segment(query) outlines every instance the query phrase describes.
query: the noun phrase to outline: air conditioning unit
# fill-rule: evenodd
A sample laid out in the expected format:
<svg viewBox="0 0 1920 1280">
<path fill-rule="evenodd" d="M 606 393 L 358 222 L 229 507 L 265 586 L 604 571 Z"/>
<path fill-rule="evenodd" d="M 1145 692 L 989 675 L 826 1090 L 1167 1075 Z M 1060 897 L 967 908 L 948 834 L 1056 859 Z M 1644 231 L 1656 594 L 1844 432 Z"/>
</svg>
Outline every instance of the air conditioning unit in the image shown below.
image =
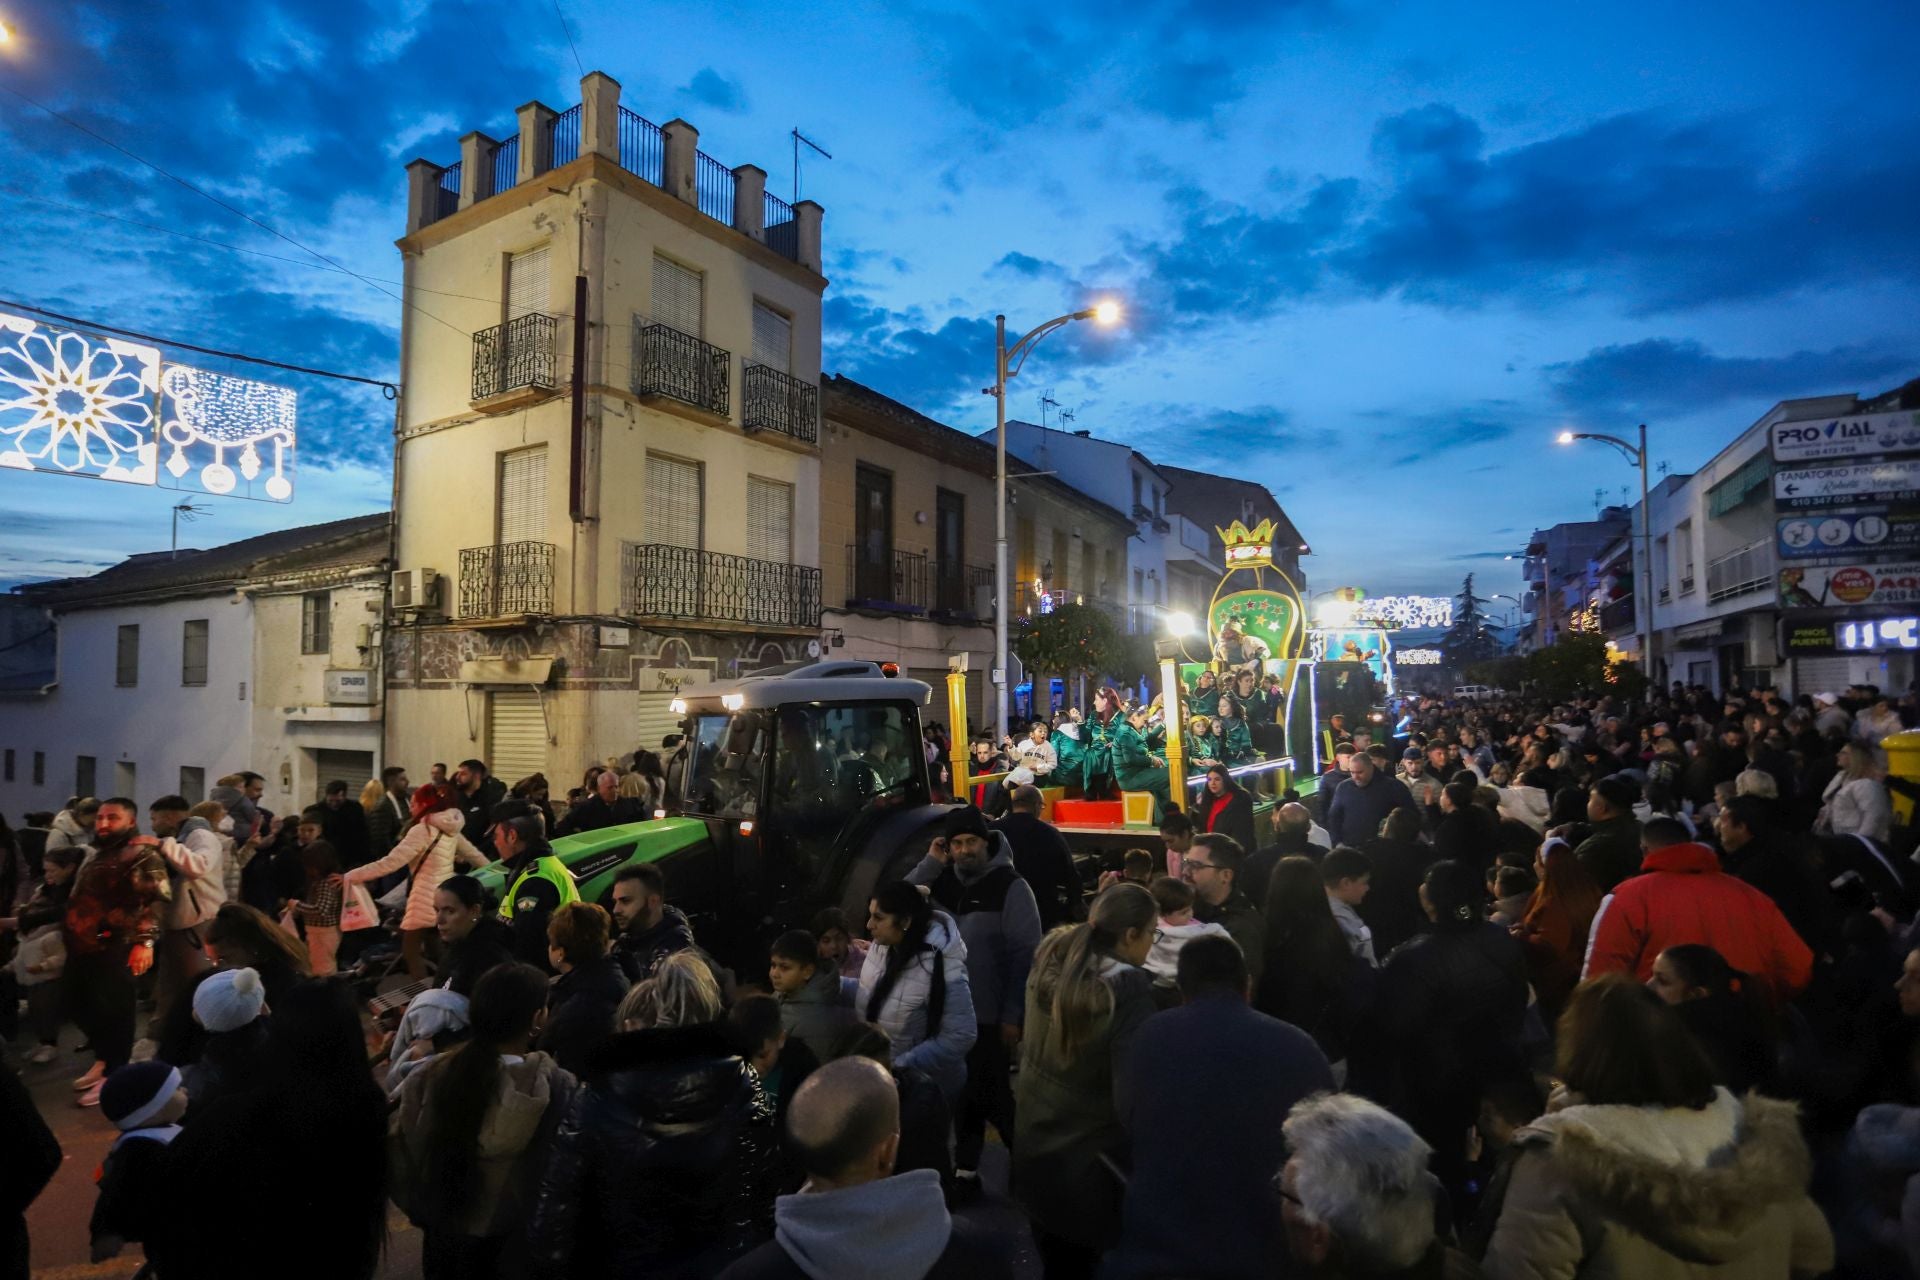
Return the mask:
<svg viewBox="0 0 1920 1280">
<path fill-rule="evenodd" d="M 427 610 L 436 606 L 440 578 L 436 570 L 428 567 L 394 572 L 391 576 L 390 591 L 394 610 Z"/>
</svg>

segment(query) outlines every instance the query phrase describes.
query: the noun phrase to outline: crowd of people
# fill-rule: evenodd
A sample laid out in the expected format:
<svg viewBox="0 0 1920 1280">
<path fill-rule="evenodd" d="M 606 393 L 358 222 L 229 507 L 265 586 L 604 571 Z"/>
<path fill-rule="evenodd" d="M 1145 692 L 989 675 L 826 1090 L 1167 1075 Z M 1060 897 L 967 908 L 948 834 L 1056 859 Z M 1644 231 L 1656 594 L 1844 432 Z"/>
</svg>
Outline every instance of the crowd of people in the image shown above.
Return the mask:
<svg viewBox="0 0 1920 1280">
<path fill-rule="evenodd" d="M 903 876 L 876 884 L 860 920 L 828 909 L 735 968 L 704 949 L 652 863 L 623 866 L 604 904 L 584 901 L 549 840 L 653 815 L 671 794 L 672 748 L 593 768 L 560 807 L 539 776 L 508 788 L 475 759 L 414 786 L 400 768 L 289 817 L 265 812 L 257 774 L 222 779 L 204 803 L 81 799 L 0 837 L 9 1040 L 24 1030 L 29 1070 L 61 1062 L 67 1022 L 85 1041 L 73 1095 L 121 1131 L 101 1170 L 91 1238 L 96 1262 L 138 1246 L 156 1277 L 373 1276 L 386 1246 L 389 1201 L 420 1229 L 427 1277 L 1011 1276 L 1030 1251 L 1047 1277 L 1755 1277 L 1920 1275 L 1920 876 L 1878 741 L 1916 718 L 1916 702 L 1865 688 L 1799 698 L 1674 686 L 1643 701 L 1413 700 L 1391 735 L 1336 724 L 1334 757 L 1310 793 L 1256 804 L 1219 761 L 1190 810 L 1161 793 L 1160 847 L 1129 850 L 1088 889 L 1035 784 L 1073 770 L 1091 795 L 1153 768 L 1149 712 L 1102 688 L 1086 720 L 1037 725 L 1009 750 L 1003 816 L 956 804 Z M 59 1165 L 59 1148 L 12 1070 L 0 1071 L 1 1276 L 26 1275 L 25 1209 Z M 990 1132 L 1004 1148 L 1023 1229 L 979 1210 Z M 368 1000 L 386 903 L 397 986 Z M 493 897 L 468 870 L 498 862 L 506 890 Z"/>
</svg>

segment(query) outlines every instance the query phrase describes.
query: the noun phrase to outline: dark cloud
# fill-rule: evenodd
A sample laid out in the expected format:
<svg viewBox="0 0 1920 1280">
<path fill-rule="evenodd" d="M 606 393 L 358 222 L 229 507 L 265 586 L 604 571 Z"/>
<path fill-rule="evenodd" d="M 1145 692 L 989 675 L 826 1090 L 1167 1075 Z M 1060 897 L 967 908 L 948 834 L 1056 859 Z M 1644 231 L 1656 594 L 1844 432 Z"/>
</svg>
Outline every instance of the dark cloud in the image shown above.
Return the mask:
<svg viewBox="0 0 1920 1280">
<path fill-rule="evenodd" d="M 746 93 L 739 83 L 723 76 L 709 66 L 695 74 L 689 84 L 682 87 L 681 92 L 703 104 L 724 112 L 740 112 L 747 109 Z"/>
<path fill-rule="evenodd" d="M 1477 561 L 1504 561 L 1516 558 L 1516 552 L 1510 551 L 1478 551 L 1452 554 L 1446 558 L 1450 561 L 1456 562 Z"/>
<path fill-rule="evenodd" d="M 935 324 L 916 314 L 891 311 L 862 295 L 833 295 L 823 303 L 823 327 L 827 336 L 822 367 L 858 380 L 935 417 L 973 408 L 980 388 L 992 384 L 994 363 L 994 326 L 988 319 L 954 317 Z"/>
<path fill-rule="evenodd" d="M 1060 264 L 1016 251 L 1006 253 L 992 268 L 997 271 L 1003 271 L 1030 279 L 1059 279 L 1065 277 L 1066 271 Z"/>
<path fill-rule="evenodd" d="M 1150 406 L 1125 412 L 1124 421 L 1131 425 L 1114 433 L 1157 461 L 1203 470 L 1219 466 L 1226 460 L 1325 443 L 1326 434 L 1296 426 L 1290 411 L 1270 403 L 1227 409 L 1190 402 Z"/>
<path fill-rule="evenodd" d="M 1736 403 L 1751 404 L 1758 410 L 1780 399 L 1848 391 L 1868 393 L 1920 371 L 1920 359 L 1914 353 L 1847 347 L 1763 357 L 1719 356 L 1697 341 L 1662 338 L 1597 348 L 1578 360 L 1546 365 L 1545 373 L 1555 397 L 1584 420 L 1682 415 Z"/>
<path fill-rule="evenodd" d="M 1155 114 L 1174 121 L 1211 120 L 1222 108 L 1241 100 L 1245 91 L 1236 74 L 1234 64 L 1222 57 L 1172 58 L 1148 65 L 1145 73 L 1137 83 L 1133 101 Z"/>
</svg>

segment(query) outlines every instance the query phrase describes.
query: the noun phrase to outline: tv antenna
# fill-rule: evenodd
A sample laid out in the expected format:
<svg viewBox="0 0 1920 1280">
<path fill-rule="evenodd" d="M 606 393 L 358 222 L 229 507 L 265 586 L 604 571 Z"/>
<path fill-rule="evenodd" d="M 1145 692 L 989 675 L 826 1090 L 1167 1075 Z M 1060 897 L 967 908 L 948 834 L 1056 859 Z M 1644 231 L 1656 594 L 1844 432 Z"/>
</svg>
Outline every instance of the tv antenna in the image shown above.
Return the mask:
<svg viewBox="0 0 1920 1280">
<path fill-rule="evenodd" d="M 1058 410 L 1059 402 L 1054 398 L 1051 389 L 1046 389 L 1041 392 L 1039 400 L 1043 428 L 1047 427 L 1049 410 Z"/>
<path fill-rule="evenodd" d="M 832 155 L 820 145 L 804 135 L 796 126 L 791 131 L 793 150 L 793 204 L 797 206 L 800 201 L 801 147 L 803 145 L 827 159 L 833 159 Z"/>
<path fill-rule="evenodd" d="M 1061 409 L 1059 416 L 1060 425 L 1062 429 L 1066 429 L 1068 424 L 1075 420 L 1077 415 L 1075 409 Z"/>
<path fill-rule="evenodd" d="M 178 548 L 178 530 L 179 524 L 183 518 L 190 523 L 207 514 L 212 513 L 212 507 L 197 505 L 189 498 L 172 506 L 172 544 L 170 558 L 177 558 Z"/>
</svg>

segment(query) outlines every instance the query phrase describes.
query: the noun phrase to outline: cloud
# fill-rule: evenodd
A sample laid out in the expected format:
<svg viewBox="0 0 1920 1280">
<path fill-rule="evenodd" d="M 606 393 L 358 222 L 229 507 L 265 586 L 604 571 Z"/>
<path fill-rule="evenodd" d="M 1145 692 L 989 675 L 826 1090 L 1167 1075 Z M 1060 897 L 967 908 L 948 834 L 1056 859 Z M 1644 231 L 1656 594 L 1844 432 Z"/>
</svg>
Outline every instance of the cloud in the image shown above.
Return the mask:
<svg viewBox="0 0 1920 1280">
<path fill-rule="evenodd" d="M 1011 251 L 1002 256 L 991 269 L 1031 279 L 1063 279 L 1067 275 L 1065 268 L 1053 261 L 1042 259 L 1016 251 Z"/>
<path fill-rule="evenodd" d="M 1870 393 L 1917 371 L 1914 354 L 1843 345 L 1823 351 L 1802 350 L 1774 357 L 1719 356 L 1696 340 L 1660 338 L 1596 348 L 1578 360 L 1547 365 L 1544 370 L 1555 398 L 1584 419 L 1675 416 L 1741 403 L 1764 406 L 1782 399 L 1850 391 Z"/>
<path fill-rule="evenodd" d="M 895 312 L 861 295 L 834 295 L 823 303 L 823 327 L 827 336 L 823 367 L 842 373 L 935 417 L 974 407 L 980 388 L 993 383 L 994 327 L 989 321 L 975 317 L 953 317 L 936 324 L 917 312 Z"/>
<path fill-rule="evenodd" d="M 724 112 L 742 112 L 748 107 L 745 92 L 739 82 L 728 79 L 710 67 L 700 69 L 680 91 L 703 104 Z"/>
<path fill-rule="evenodd" d="M 1460 562 L 1481 560 L 1488 561 L 1504 561 L 1515 558 L 1516 552 L 1509 550 L 1507 551 L 1480 551 L 1457 553 L 1446 557 L 1449 561 Z"/>
<path fill-rule="evenodd" d="M 1153 405 L 1125 413 L 1125 421 L 1139 425 L 1115 433 L 1158 461 L 1205 470 L 1213 459 L 1254 455 L 1281 449 L 1317 447 L 1331 439 L 1331 433 L 1312 432 L 1295 426 L 1290 411 L 1270 403 L 1236 408 L 1223 408 L 1191 403 Z"/>
</svg>

